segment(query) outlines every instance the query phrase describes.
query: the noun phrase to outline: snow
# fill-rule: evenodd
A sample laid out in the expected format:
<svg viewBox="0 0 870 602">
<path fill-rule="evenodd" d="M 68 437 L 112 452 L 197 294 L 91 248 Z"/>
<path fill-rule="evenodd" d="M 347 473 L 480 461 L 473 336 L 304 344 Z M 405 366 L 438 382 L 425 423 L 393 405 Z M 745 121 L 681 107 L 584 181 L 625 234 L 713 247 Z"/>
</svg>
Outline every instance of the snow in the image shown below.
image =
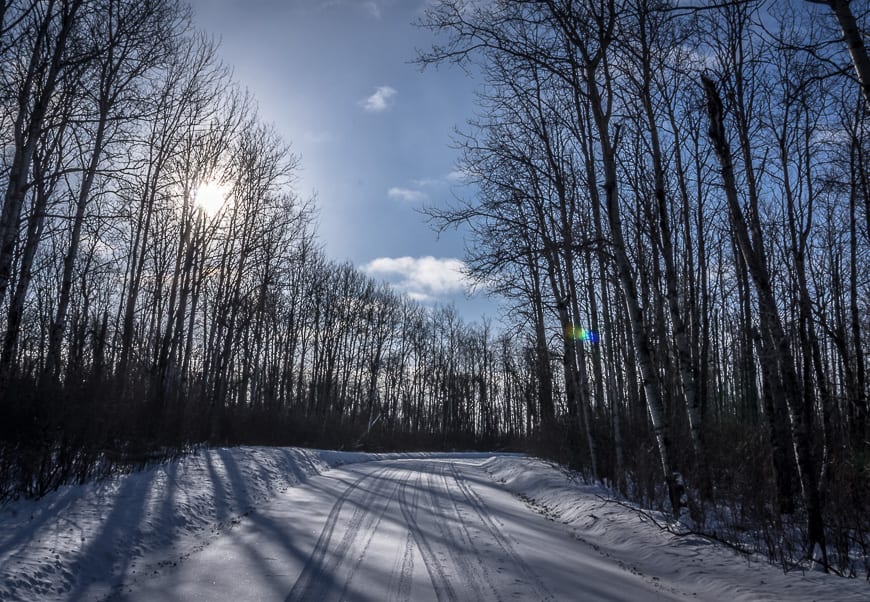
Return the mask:
<svg viewBox="0 0 870 602">
<path fill-rule="evenodd" d="M 19 500 L 0 510 L 0 600 L 196 600 L 283 599 L 422 600 L 428 599 L 675 600 L 869 600 L 870 583 L 811 572 L 784 572 L 760 559 L 747 559 L 729 549 L 696 536 L 676 536 L 658 529 L 645 515 L 609 499 L 605 489 L 580 483 L 548 462 L 520 455 L 467 453 L 371 454 L 291 448 L 242 447 L 201 450 L 182 459 L 98 483 L 60 489 L 37 501 Z"/>
<path fill-rule="evenodd" d="M 491 477 L 514 494 L 527 498 L 530 504 L 552 519 L 567 526 L 575 537 L 587 542 L 601 555 L 613 559 L 629 571 L 650 576 L 666 589 L 680 592 L 700 600 L 728 600 L 733 602 L 798 600 L 815 601 L 870 601 L 870 583 L 864 580 L 846 579 L 814 571 L 793 571 L 786 573 L 759 557 L 746 557 L 720 544 L 696 535 L 681 536 L 664 531 L 650 519 L 652 512 L 638 512 L 629 505 L 612 499 L 611 494 L 602 487 L 580 484 L 568 474 L 542 460 L 526 458 L 521 463 L 509 458 L 495 457 L 485 466 Z M 662 525 L 667 519 L 659 515 L 657 522 Z"/>
</svg>

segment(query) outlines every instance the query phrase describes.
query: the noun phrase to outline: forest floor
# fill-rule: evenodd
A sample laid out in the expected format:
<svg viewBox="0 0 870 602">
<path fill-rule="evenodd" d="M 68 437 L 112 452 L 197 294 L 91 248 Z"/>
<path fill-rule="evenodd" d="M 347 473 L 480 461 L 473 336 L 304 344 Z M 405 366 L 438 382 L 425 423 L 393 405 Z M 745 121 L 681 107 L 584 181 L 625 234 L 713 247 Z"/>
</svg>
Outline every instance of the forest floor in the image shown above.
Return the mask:
<svg viewBox="0 0 870 602">
<path fill-rule="evenodd" d="M 0 600 L 495 600 L 819 600 L 870 600 L 870 582 L 831 576 L 812 570 L 785 572 L 759 558 L 747 558 L 722 545 L 697 536 L 676 536 L 657 527 L 650 514 L 611 499 L 605 489 L 580 483 L 558 467 L 523 455 L 479 453 L 369 454 L 305 449 L 244 447 L 205 449 L 176 461 L 96 483 L 60 489 L 38 501 L 17 500 L 0 509 Z"/>
</svg>

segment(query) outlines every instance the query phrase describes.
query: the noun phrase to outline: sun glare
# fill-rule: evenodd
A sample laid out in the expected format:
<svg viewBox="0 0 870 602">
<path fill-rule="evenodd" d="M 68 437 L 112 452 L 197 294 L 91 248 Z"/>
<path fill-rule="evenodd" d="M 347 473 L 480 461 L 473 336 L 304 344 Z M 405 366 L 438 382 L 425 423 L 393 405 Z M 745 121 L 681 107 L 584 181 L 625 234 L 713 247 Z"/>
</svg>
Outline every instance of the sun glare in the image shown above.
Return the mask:
<svg viewBox="0 0 870 602">
<path fill-rule="evenodd" d="M 226 195 L 227 191 L 226 187 L 214 182 L 204 182 L 199 185 L 194 197 L 194 205 L 201 210 L 208 216 L 213 216 L 220 211 L 226 200 Z"/>
</svg>

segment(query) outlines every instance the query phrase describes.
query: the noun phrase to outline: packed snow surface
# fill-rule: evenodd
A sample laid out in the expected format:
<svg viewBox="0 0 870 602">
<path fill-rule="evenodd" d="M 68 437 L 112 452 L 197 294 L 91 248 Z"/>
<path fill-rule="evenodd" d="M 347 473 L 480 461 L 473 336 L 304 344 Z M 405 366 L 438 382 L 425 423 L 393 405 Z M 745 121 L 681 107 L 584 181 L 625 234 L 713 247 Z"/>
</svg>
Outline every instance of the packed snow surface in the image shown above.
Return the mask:
<svg viewBox="0 0 870 602">
<path fill-rule="evenodd" d="M 38 501 L 16 501 L 0 510 L 0 600 L 414 600 L 732 600 L 870 600 L 870 583 L 811 572 L 785 572 L 758 559 L 748 559 L 701 537 L 672 536 L 629 507 L 609 500 L 605 489 L 581 484 L 551 464 L 521 455 L 468 453 L 370 454 L 290 448 L 241 448 L 209 449 L 151 469 L 84 486 L 63 488 Z"/>
</svg>

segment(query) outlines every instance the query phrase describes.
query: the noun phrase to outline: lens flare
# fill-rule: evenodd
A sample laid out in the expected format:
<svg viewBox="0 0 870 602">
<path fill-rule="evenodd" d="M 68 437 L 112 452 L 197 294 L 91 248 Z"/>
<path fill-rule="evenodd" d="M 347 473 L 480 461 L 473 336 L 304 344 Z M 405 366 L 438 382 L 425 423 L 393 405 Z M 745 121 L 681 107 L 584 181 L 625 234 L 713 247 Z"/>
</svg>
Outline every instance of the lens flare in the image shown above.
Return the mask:
<svg viewBox="0 0 870 602">
<path fill-rule="evenodd" d="M 586 328 L 573 326 L 566 329 L 566 336 L 575 340 L 592 344 L 596 344 L 600 341 L 599 334 L 596 332 Z"/>
</svg>

